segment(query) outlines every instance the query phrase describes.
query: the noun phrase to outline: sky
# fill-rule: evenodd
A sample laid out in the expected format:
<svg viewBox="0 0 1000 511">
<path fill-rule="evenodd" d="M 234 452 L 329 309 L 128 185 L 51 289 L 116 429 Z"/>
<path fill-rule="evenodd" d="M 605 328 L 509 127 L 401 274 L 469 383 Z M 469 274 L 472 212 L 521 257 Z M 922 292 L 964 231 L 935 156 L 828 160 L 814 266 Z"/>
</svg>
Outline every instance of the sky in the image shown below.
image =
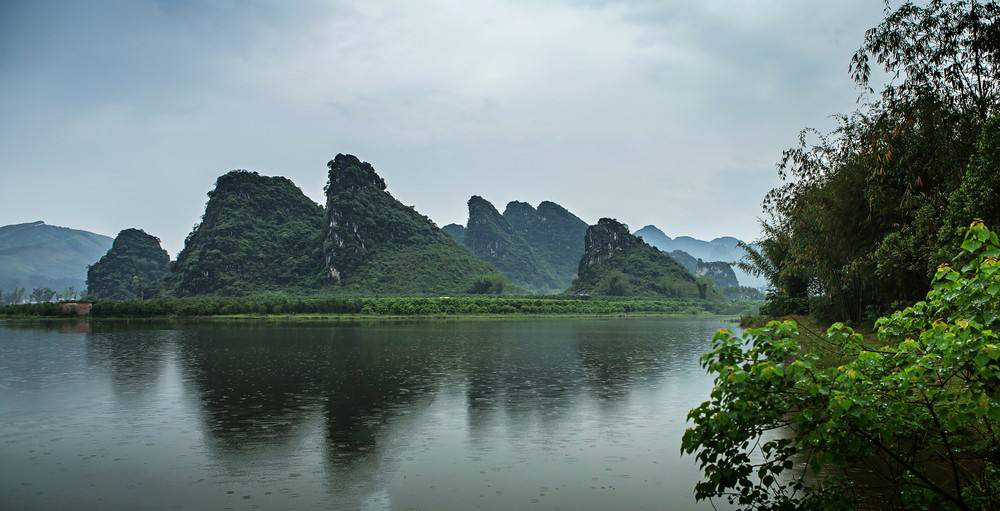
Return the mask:
<svg viewBox="0 0 1000 511">
<path fill-rule="evenodd" d="M 832 128 L 832 114 L 856 109 L 860 91 L 850 80 L 847 67 L 867 28 L 879 23 L 884 7 L 878 0 L 546 0 L 297 1 L 269 0 L 116 0 L 68 1 L 0 0 L 0 225 L 39 220 L 114 236 L 121 229 L 139 227 L 158 237 L 174 257 L 201 214 L 216 177 L 237 168 L 288 177 L 316 202 L 325 203 L 326 161 L 347 152 L 373 164 L 395 197 L 442 224 L 466 222 L 468 197 L 481 194 L 501 211 L 510 200 L 557 202 L 590 223 L 607 215 L 636 228 L 653 223 L 672 236 L 757 238 L 762 196 L 778 183 L 775 163 L 804 127 Z"/>
</svg>

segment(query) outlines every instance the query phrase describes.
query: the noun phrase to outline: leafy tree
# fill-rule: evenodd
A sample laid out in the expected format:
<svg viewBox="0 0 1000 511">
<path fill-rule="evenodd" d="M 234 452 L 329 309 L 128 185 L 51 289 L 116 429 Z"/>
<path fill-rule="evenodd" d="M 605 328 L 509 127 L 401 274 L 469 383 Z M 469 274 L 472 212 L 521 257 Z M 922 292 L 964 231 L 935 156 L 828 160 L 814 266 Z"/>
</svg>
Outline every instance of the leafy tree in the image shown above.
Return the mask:
<svg viewBox="0 0 1000 511">
<path fill-rule="evenodd" d="M 76 300 L 78 295 L 78 294 L 74 287 L 68 287 L 62 291 L 59 295 L 61 299 L 66 300 Z"/>
<path fill-rule="evenodd" d="M 946 260 L 947 255 L 956 249 L 961 241 L 965 226 L 974 219 L 982 219 L 990 225 L 1000 225 L 1000 157 L 1000 118 L 995 118 L 988 121 L 981 132 L 977 145 L 977 149 L 965 171 L 961 184 L 951 193 L 941 228 L 938 234 L 938 251 L 936 255 L 938 260 Z"/>
<path fill-rule="evenodd" d="M 627 296 L 631 294 L 631 287 L 627 276 L 623 273 L 619 271 L 612 271 L 606 275 L 604 280 L 599 288 L 600 294 L 611 296 Z"/>
<path fill-rule="evenodd" d="M 798 304 L 811 295 L 819 309 L 842 319 L 863 319 L 902 303 L 913 303 L 925 294 L 940 256 L 948 253 L 957 239 L 955 235 L 973 217 L 985 218 L 990 201 L 979 200 L 961 215 L 954 204 L 989 193 L 988 172 L 976 172 L 969 159 L 977 152 L 977 140 L 988 119 L 997 113 L 1000 67 L 1000 9 L 995 2 L 960 0 L 934 0 L 922 5 L 907 2 L 894 9 L 887 7 L 884 21 L 866 33 L 863 42 L 851 62 L 851 73 L 858 85 L 871 92 L 871 65 L 880 66 L 891 77 L 879 95 L 866 95 L 862 110 L 838 117 L 838 127 L 828 134 L 804 129 L 796 146 L 784 151 L 778 173 L 786 183 L 770 192 L 763 203 L 778 233 L 765 232 L 766 239 L 787 250 L 769 273 L 804 280 L 795 287 L 805 293 L 791 291 L 790 282 L 774 283 L 773 302 Z"/>
<path fill-rule="evenodd" d="M 504 280 L 495 276 L 485 276 L 475 280 L 468 290 L 469 294 L 494 294 L 498 295 L 503 293 L 504 287 Z"/>
<path fill-rule="evenodd" d="M 8 293 L 8 304 L 19 304 L 23 302 L 26 291 L 25 288 L 15 287 L 12 291 Z"/>
<path fill-rule="evenodd" d="M 744 509 L 810 509 L 855 508 L 874 490 L 884 499 L 883 506 L 913 509 L 997 509 L 1000 505 L 998 454 L 1000 444 L 1000 238 L 977 221 L 966 232 L 958 257 L 937 269 L 927 299 L 876 321 L 877 344 L 841 324 L 834 324 L 823 337 L 806 333 L 794 321 L 772 322 L 762 328 L 747 330 L 743 339 L 724 329 L 715 335 L 713 350 L 701 358 L 704 366 L 716 377 L 711 399 L 688 413 L 693 426 L 684 433 L 682 452 L 695 455 L 706 476 L 695 488 L 698 499 L 724 498 Z M 865 480 L 852 475 L 859 465 L 875 468 Z"/>
<path fill-rule="evenodd" d="M 1000 93 L 1000 47 L 996 44 L 1000 38 L 1000 7 L 994 1 L 962 0 L 932 0 L 923 4 L 907 1 L 893 11 L 886 2 L 886 17 L 880 24 L 866 32 L 863 43 L 852 59 L 850 68 L 852 76 L 859 85 L 870 88 L 871 69 L 870 62 L 873 58 L 894 80 L 882 90 L 882 100 L 891 105 L 918 102 L 929 96 L 937 98 L 967 116 L 983 122 L 995 113 Z"/>
<path fill-rule="evenodd" d="M 40 288 L 34 288 L 31 293 L 30 296 L 31 301 L 35 303 L 45 303 L 51 301 L 55 294 L 54 290 L 44 287 Z"/>
</svg>

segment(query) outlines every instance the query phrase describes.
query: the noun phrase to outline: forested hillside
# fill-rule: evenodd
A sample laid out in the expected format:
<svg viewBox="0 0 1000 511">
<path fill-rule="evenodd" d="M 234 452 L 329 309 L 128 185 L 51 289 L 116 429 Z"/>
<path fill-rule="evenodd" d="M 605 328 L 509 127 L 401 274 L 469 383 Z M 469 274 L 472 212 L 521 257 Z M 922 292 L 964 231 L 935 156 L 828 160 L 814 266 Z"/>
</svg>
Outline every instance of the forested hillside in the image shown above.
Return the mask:
<svg viewBox="0 0 1000 511">
<path fill-rule="evenodd" d="M 321 284 L 322 258 L 323 208 L 304 195 L 288 178 L 263 176 L 255 172 L 236 170 L 219 177 L 213 190 L 208 193 L 209 199 L 202 220 L 187 237 L 185 245 L 166 280 L 167 291 L 180 296 L 211 294 L 238 295 L 277 289 L 290 290 L 315 288 Z"/>
<path fill-rule="evenodd" d="M 585 251 L 579 264 L 578 275 L 568 293 L 575 294 L 621 296 L 650 296 L 688 298 L 718 298 L 709 282 L 696 280 L 694 276 L 669 256 L 649 245 L 629 232 L 627 226 L 612 219 L 602 218 L 599 223 L 588 228 L 585 239 Z"/>
<path fill-rule="evenodd" d="M 514 232 L 526 241 L 540 261 L 545 265 L 556 280 L 556 286 L 560 291 L 569 287 L 576 275 L 579 261 L 584 251 L 584 239 L 588 224 L 562 206 L 550 201 L 542 201 L 536 209 L 526 202 L 513 201 L 508 203 L 503 214 L 504 219 L 510 224 Z"/>
<path fill-rule="evenodd" d="M 667 254 L 680 264 L 689 272 L 696 277 L 704 276 L 712 280 L 714 286 L 718 289 L 737 287 L 740 285 L 731 264 L 722 261 L 706 262 L 680 250 L 675 250 Z"/>
<path fill-rule="evenodd" d="M 109 252 L 87 270 L 87 297 L 96 300 L 141 300 L 157 296 L 169 268 L 170 261 L 168 253 L 161 248 L 159 239 L 138 229 L 127 229 L 119 232 Z"/>
<path fill-rule="evenodd" d="M 324 272 L 327 283 L 335 285 L 339 291 L 373 294 L 422 294 L 461 293 L 473 291 L 496 292 L 503 288 L 503 277 L 491 266 L 457 244 L 428 218 L 397 200 L 387 191 L 385 182 L 370 164 L 350 155 L 339 154 L 328 165 L 327 203 L 324 239 L 322 246 Z"/>
<path fill-rule="evenodd" d="M 527 242 L 496 209 L 491 203 L 478 196 L 472 196 L 468 202 L 469 217 L 464 236 L 464 244 L 473 254 L 494 266 L 508 277 L 514 283 L 534 292 L 556 292 L 561 291 L 559 280 L 548 265 Z"/>
</svg>

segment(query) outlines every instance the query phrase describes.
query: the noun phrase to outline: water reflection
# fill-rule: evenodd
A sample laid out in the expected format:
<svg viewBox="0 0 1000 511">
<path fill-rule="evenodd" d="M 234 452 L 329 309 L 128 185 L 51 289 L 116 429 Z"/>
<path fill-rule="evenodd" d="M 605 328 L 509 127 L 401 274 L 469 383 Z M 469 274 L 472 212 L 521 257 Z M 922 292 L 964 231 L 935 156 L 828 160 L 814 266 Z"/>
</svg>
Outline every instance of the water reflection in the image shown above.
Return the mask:
<svg viewBox="0 0 1000 511">
<path fill-rule="evenodd" d="M 187 507 L 393 509 L 505 509 L 530 506 L 540 509 L 660 509 L 667 498 L 675 500 L 677 509 L 698 508 L 689 495 L 697 473 L 690 459 L 678 460 L 678 444 L 686 410 L 707 396 L 709 385 L 696 360 L 720 322 L 697 319 L 453 321 L 366 323 L 323 325 L 96 323 L 87 328 L 0 328 L 0 391 L 18 389 L 1 409 L 11 419 L 0 426 L 0 508 L 43 509 L 60 504 L 100 502 L 105 509 L 126 508 L 136 504 L 135 487 L 163 498 L 145 505 L 152 508 Z M 44 434 L 28 425 L 68 422 L 57 428 L 71 447 L 43 460 L 23 448 Z M 79 458 L 95 441 L 105 456 L 117 456 L 125 471 L 104 460 Z M 61 407 L 67 397 L 81 403 L 70 418 Z M 59 375 L 76 374 L 79 385 L 59 384 Z M 28 465 L 25 473 L 13 478 L 9 470 L 16 462 Z M 50 489 L 39 496 L 26 489 L 47 482 Z M 141 467 L 162 466 L 154 478 Z M 64 476 L 52 474 L 61 465 Z"/>
</svg>

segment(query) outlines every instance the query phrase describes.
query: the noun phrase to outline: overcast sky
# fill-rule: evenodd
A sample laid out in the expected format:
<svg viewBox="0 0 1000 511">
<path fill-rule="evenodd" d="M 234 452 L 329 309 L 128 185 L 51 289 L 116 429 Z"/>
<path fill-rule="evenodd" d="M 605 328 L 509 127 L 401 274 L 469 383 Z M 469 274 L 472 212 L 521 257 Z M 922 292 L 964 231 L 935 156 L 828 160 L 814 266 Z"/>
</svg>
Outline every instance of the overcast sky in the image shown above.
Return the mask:
<svg viewBox="0 0 1000 511">
<path fill-rule="evenodd" d="M 327 161 L 340 151 L 373 163 L 396 197 L 442 224 L 465 223 L 468 196 L 481 194 L 501 210 L 509 200 L 558 202 L 591 223 L 606 215 L 636 228 L 652 222 L 671 235 L 756 237 L 762 196 L 776 183 L 775 161 L 803 127 L 831 127 L 830 114 L 855 109 L 859 92 L 847 76 L 848 63 L 865 30 L 882 19 L 881 1 L 622 0 L 220 1 L 169 0 L 0 1 L 0 225 L 38 220 L 113 235 L 123 228 L 138 227 L 161 238 L 173 257 L 200 216 L 216 176 L 236 167 L 289 178 L 322 204 Z"/>
</svg>

